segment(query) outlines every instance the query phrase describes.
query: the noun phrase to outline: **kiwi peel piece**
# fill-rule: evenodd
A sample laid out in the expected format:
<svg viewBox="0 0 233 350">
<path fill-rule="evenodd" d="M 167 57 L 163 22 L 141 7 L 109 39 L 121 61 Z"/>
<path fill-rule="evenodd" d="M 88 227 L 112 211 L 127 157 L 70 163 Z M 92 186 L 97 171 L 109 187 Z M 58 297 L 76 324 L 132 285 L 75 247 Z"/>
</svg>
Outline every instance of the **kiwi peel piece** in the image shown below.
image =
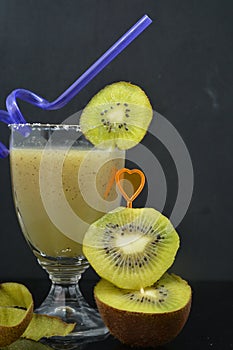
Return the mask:
<svg viewBox="0 0 233 350">
<path fill-rule="evenodd" d="M 69 323 L 63 322 L 60 318 L 46 315 L 38 314 L 33 314 L 32 320 L 31 321 L 29 325 L 25 331 L 22 335 L 23 338 L 30 339 L 36 341 L 40 340 L 42 338 L 48 338 L 54 336 L 65 336 L 72 332 L 75 326 L 75 323 Z"/>
<path fill-rule="evenodd" d="M 9 283 L 4 283 L 0 284 L 0 347 L 4 347 L 13 343 L 21 337 L 22 337 L 36 341 L 44 337 L 60 336 L 64 336 L 70 333 L 75 328 L 75 323 L 65 323 L 59 318 L 45 315 L 35 314 L 33 312 L 33 299 L 31 294 L 27 288 L 23 285 L 18 283 L 11 282 Z"/>
<path fill-rule="evenodd" d="M 145 135 L 153 116 L 153 111 L 149 100 L 144 91 L 139 86 L 123 81 L 121 81 L 108 85 L 97 93 L 90 101 L 84 109 L 80 118 L 80 127 L 86 138 L 96 146 L 100 148 L 106 148 L 117 147 L 120 149 L 128 149 L 133 147 L 141 141 Z"/>
<path fill-rule="evenodd" d="M 37 342 L 30 340 L 23 339 L 19 339 L 10 345 L 3 348 L 0 349 L 2 350 L 52 350 L 52 348 L 39 342 Z"/>
<path fill-rule="evenodd" d="M 187 282 L 182 279 L 177 275 L 165 273 L 160 280 L 153 285 L 142 290 L 130 290 L 120 289 L 109 282 L 103 279 L 99 281 L 94 290 L 94 294 L 98 309 L 104 322 L 109 329 L 110 333 L 122 342 L 131 346 L 154 347 L 168 343 L 178 335 L 184 326 L 188 318 L 190 310 L 192 294 L 191 289 Z"/>
<path fill-rule="evenodd" d="M 168 219 L 159 212 L 152 208 L 129 208 L 119 207 L 105 215 L 91 225 L 84 236 L 83 245 L 83 253 L 99 276 L 124 289 L 140 289 L 151 285 L 161 277 L 172 264 L 179 246 L 179 236 Z"/>
<path fill-rule="evenodd" d="M 6 346 L 12 343 L 20 337 L 26 329 L 32 318 L 33 312 L 33 299 L 31 294 L 25 286 L 21 284 L 9 282 L 0 284 L 0 346 Z"/>
</svg>

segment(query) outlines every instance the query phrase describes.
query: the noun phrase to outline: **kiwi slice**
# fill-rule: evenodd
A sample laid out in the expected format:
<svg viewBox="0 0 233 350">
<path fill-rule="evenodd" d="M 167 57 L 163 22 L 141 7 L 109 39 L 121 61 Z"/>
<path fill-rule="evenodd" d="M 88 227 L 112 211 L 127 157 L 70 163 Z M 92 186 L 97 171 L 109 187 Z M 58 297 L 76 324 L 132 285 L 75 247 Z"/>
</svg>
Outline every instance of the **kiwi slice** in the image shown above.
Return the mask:
<svg viewBox="0 0 233 350">
<path fill-rule="evenodd" d="M 179 236 L 168 219 L 159 212 L 152 208 L 126 208 L 120 207 L 105 215 L 91 225 L 84 236 L 83 245 L 83 252 L 94 269 L 100 276 L 121 288 L 130 289 L 139 289 L 151 285 L 161 277 L 172 264 L 179 246 Z"/>
<path fill-rule="evenodd" d="M 153 113 L 150 102 L 144 91 L 140 87 L 127 82 L 121 81 L 108 85 L 97 93 L 90 101 L 84 109 L 80 118 L 80 126 L 82 131 L 88 140 L 100 148 L 117 147 L 120 149 L 128 149 L 133 147 L 141 141 L 145 134 L 151 121 Z"/>
<path fill-rule="evenodd" d="M 177 275 L 165 273 L 161 279 L 152 286 L 139 290 L 128 290 L 120 289 L 107 281 L 103 279 L 99 281 L 94 290 L 95 299 L 100 313 L 111 334 L 124 343 L 132 346 L 153 347 L 168 343 L 178 335 L 187 321 L 189 315 L 191 304 L 191 289 L 187 282 L 182 279 Z"/>
</svg>

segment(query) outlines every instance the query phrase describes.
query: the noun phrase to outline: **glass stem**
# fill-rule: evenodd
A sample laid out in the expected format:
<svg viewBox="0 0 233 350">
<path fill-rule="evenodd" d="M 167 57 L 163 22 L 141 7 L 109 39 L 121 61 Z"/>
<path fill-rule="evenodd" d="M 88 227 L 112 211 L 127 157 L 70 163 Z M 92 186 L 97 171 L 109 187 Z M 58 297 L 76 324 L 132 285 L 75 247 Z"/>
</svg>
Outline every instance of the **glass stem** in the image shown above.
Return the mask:
<svg viewBox="0 0 233 350">
<path fill-rule="evenodd" d="M 105 336 L 108 334 L 108 330 L 101 319 L 99 312 L 88 305 L 81 292 L 78 283 L 68 284 L 60 284 L 52 282 L 51 288 L 47 297 L 39 308 L 35 310 L 36 313 L 45 314 L 61 318 L 63 321 L 76 324 L 75 328 L 72 333 L 65 337 L 66 342 L 73 342 L 80 338 L 87 337 Z M 51 341 L 56 342 L 64 341 L 64 337 L 53 337 Z"/>
<path fill-rule="evenodd" d="M 41 257 L 35 250 L 34 252 L 40 265 L 45 269 L 48 274 L 51 281 L 56 284 L 64 285 L 77 284 L 79 281 L 82 275 L 89 266 L 88 261 L 82 256 L 75 259 L 65 258 L 61 258 L 61 263 L 59 259 L 45 257 Z"/>
</svg>

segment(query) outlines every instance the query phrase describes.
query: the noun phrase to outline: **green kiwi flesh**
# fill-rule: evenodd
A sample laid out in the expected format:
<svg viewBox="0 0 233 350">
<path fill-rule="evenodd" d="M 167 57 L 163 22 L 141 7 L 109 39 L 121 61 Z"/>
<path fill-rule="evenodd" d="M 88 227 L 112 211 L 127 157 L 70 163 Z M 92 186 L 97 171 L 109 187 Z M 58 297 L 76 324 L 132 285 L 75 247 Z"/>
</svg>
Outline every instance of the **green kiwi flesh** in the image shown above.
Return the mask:
<svg viewBox="0 0 233 350">
<path fill-rule="evenodd" d="M 151 285 L 161 277 L 172 264 L 179 246 L 179 236 L 168 219 L 159 212 L 152 208 L 126 208 L 120 207 L 105 215 L 91 225 L 84 236 L 83 245 L 83 253 L 99 276 L 124 289 L 140 289 Z"/>
<path fill-rule="evenodd" d="M 136 85 L 126 82 L 121 81 L 108 85 L 97 93 L 90 101 L 84 109 L 80 118 L 80 126 L 82 131 L 88 140 L 100 148 L 117 147 L 120 149 L 128 149 L 133 147 L 141 141 L 145 134 L 152 119 L 153 111 L 149 100 L 144 91 Z"/>
<path fill-rule="evenodd" d="M 177 275 L 165 273 L 162 278 L 153 285 L 142 290 L 130 290 L 120 289 L 104 279 L 100 280 L 94 289 L 94 293 L 97 306 L 103 320 L 112 335 L 124 343 L 133 346 L 150 347 L 154 347 L 168 343 L 180 333 L 188 318 L 191 305 L 191 289 L 187 282 L 182 279 Z"/>
</svg>

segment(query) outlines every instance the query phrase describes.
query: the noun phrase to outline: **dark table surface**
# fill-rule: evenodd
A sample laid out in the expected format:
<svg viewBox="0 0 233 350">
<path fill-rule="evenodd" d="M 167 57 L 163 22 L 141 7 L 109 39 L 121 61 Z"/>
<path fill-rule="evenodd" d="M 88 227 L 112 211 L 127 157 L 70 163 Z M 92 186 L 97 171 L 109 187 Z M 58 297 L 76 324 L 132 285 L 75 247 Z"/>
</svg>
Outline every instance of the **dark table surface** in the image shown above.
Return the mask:
<svg viewBox="0 0 233 350">
<path fill-rule="evenodd" d="M 173 341 L 165 346 L 158 348 L 160 350 L 205 350 L 209 349 L 214 350 L 224 350 L 233 349 L 233 282 L 218 282 L 190 281 L 193 291 L 193 301 L 190 315 L 188 321 L 179 336 Z M 123 345 L 111 336 L 109 336 L 104 340 L 96 342 L 94 338 L 92 342 L 82 345 L 78 345 L 72 349 L 78 349 L 93 350 L 91 349 L 100 350 L 130 350 L 131 348 Z M 35 307 L 39 305 L 45 297 L 49 290 L 51 283 L 47 280 L 21 280 L 17 282 L 24 283 L 29 289 L 34 297 Z M 84 276 L 80 283 L 82 291 L 90 305 L 94 306 L 92 292 L 95 281 L 87 279 Z"/>
</svg>

